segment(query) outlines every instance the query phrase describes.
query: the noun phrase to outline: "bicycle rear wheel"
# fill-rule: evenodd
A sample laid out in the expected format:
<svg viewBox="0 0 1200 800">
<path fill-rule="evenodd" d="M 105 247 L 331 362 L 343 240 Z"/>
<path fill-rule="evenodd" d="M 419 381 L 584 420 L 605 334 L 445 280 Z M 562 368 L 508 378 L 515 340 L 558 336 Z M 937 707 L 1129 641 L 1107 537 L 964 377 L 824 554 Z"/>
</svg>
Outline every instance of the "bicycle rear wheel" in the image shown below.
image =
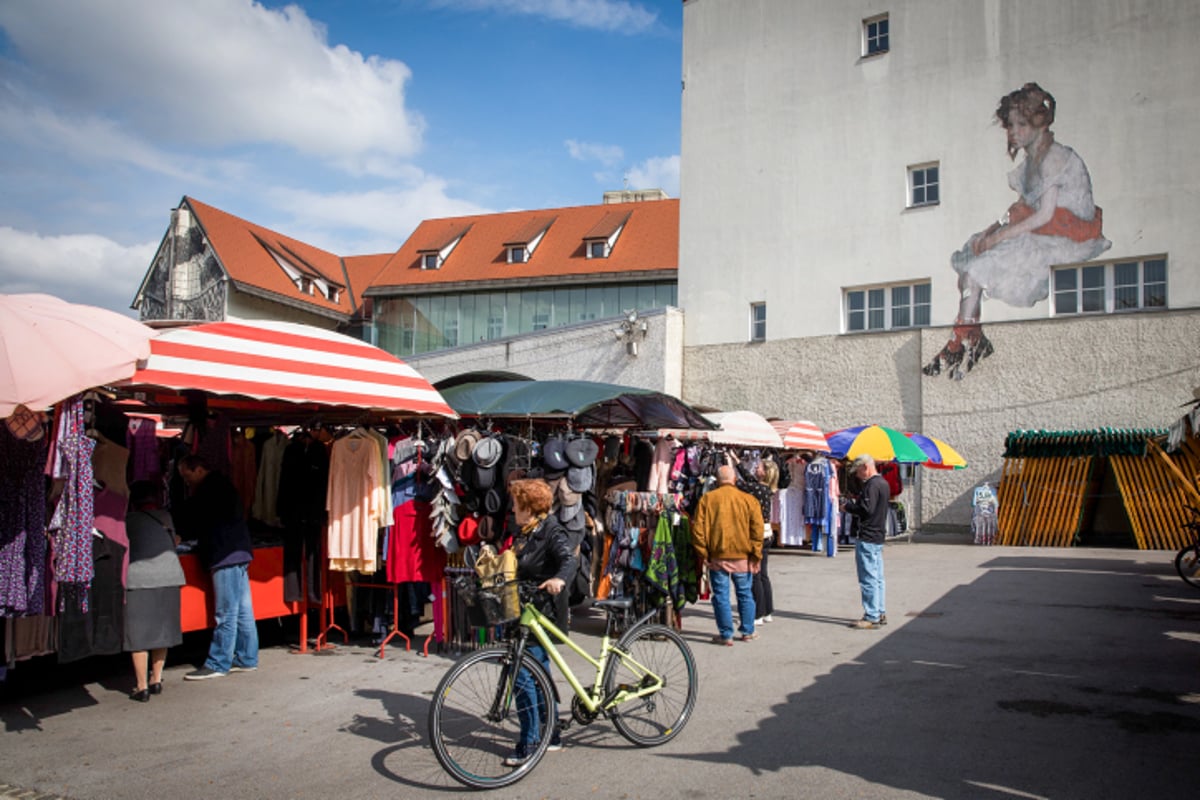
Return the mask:
<svg viewBox="0 0 1200 800">
<path fill-rule="evenodd" d="M 1189 545 L 1178 552 L 1175 559 L 1176 570 L 1184 581 L 1193 587 L 1200 588 L 1200 545 Z"/>
<path fill-rule="evenodd" d="M 474 653 L 461 660 L 448 671 L 439 683 L 430 707 L 428 722 L 429 737 L 437 760 L 454 779 L 472 788 L 485 789 L 507 786 L 521 779 L 533 769 L 545 753 L 553 731 L 554 721 L 539 725 L 539 739 L 527 747 L 525 760 L 514 767 L 504 761 L 516 753 L 520 742 L 520 719 L 523 714 L 537 715 L 543 720 L 547 718 L 546 703 L 554 697 L 551 679 L 541 664 L 527 654 L 522 658 L 522 667 L 528 671 L 534 688 L 533 699 L 517 690 L 508 698 L 511 669 L 511 653 L 506 649 L 495 648 Z"/>
<path fill-rule="evenodd" d="M 617 652 L 610 654 L 603 683 L 607 697 L 622 688 L 639 687 L 651 679 L 646 671 L 663 680 L 663 686 L 654 693 L 631 700 L 609 710 L 608 714 L 618 731 L 631 742 L 642 747 L 661 745 L 672 739 L 683 729 L 696 703 L 698 678 L 693 655 L 683 638 L 673 629 L 659 625 L 643 625 L 628 631 L 615 646 Z"/>
</svg>

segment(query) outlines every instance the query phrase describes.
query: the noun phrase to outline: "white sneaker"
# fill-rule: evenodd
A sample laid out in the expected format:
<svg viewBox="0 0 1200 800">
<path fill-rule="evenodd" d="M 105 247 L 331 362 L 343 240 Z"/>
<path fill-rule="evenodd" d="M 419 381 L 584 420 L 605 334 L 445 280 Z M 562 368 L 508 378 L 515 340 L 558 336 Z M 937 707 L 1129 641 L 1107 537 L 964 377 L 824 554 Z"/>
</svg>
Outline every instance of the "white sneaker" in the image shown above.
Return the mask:
<svg viewBox="0 0 1200 800">
<path fill-rule="evenodd" d="M 764 623 L 772 623 L 773 621 L 773 616 L 771 615 L 767 615 L 762 618 L 761 622 Z"/>
<path fill-rule="evenodd" d="M 756 618 L 755 620 L 755 624 L 756 628 L 759 625 L 763 624 L 764 620 L 763 618 Z"/>
</svg>

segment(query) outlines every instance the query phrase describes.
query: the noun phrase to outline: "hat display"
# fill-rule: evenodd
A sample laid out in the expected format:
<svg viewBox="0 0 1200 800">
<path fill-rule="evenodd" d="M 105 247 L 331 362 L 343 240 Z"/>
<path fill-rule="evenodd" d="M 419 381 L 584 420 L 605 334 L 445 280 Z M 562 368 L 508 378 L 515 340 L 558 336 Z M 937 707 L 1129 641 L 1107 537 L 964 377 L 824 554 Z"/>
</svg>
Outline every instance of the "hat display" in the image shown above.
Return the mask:
<svg viewBox="0 0 1200 800">
<path fill-rule="evenodd" d="M 493 514 L 499 512 L 503 506 L 503 502 L 500 493 L 494 488 L 490 488 L 484 496 L 484 508 L 489 514 Z"/>
<path fill-rule="evenodd" d="M 472 452 L 472 458 L 478 466 L 485 468 L 495 467 L 503 454 L 503 443 L 498 437 L 489 436 L 479 440 L 474 446 Z"/>
<path fill-rule="evenodd" d="M 542 451 L 544 463 L 549 470 L 556 471 L 565 470 L 569 465 L 566 455 L 566 442 L 560 437 L 554 437 L 546 441 Z"/>
<path fill-rule="evenodd" d="M 566 475 L 566 480 L 569 488 L 577 492 L 584 492 L 592 488 L 594 481 L 594 472 L 595 468 L 593 465 L 581 466 L 573 466 L 568 468 Z"/>
<path fill-rule="evenodd" d="M 496 483 L 496 478 L 497 468 L 495 465 L 487 467 L 481 466 L 477 464 L 473 464 L 473 468 L 474 480 L 473 485 L 476 489 L 483 490 L 491 489 Z"/>
<path fill-rule="evenodd" d="M 599 447 L 594 440 L 588 437 L 583 437 L 568 441 L 565 446 L 565 455 L 570 465 L 577 467 L 585 467 L 594 463 L 599 451 Z"/>
<path fill-rule="evenodd" d="M 494 517 L 488 515 L 484 515 L 479 517 L 477 524 L 477 537 L 482 542 L 494 542 L 498 536 L 501 527 L 496 524 Z"/>
<path fill-rule="evenodd" d="M 478 430 L 472 429 L 467 429 L 460 432 L 456 438 L 453 450 L 453 454 L 458 461 L 463 462 L 471 460 L 474 448 L 478 442 L 482 439 L 482 435 Z"/>
</svg>

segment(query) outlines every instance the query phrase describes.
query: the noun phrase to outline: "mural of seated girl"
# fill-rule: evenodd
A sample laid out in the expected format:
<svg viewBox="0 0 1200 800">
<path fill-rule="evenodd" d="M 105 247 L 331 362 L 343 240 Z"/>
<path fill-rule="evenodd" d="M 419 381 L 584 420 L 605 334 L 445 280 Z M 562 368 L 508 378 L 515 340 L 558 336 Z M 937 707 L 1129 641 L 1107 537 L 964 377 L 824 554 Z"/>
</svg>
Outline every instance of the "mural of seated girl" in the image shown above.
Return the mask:
<svg viewBox="0 0 1200 800">
<path fill-rule="evenodd" d="M 1048 296 L 1051 266 L 1092 260 L 1112 245 L 1102 234 L 1102 210 L 1094 205 L 1090 175 L 1083 160 L 1069 147 L 1056 142 L 1050 127 L 1055 120 L 1056 100 L 1036 83 L 1028 83 L 1003 97 L 994 115 L 1007 133 L 1007 150 L 1013 160 L 1022 149 L 1025 157 L 1008 175 L 1008 184 L 1020 197 L 1000 220 L 970 237 L 962 249 L 950 256 L 953 269 L 959 274 L 960 305 L 952 334 L 942 350 L 922 370 L 927 377 L 947 373 L 951 379 L 959 380 L 984 358 L 992 354 L 993 347 L 980 326 L 981 301 L 986 295 L 1014 306 L 1031 307 Z"/>
</svg>

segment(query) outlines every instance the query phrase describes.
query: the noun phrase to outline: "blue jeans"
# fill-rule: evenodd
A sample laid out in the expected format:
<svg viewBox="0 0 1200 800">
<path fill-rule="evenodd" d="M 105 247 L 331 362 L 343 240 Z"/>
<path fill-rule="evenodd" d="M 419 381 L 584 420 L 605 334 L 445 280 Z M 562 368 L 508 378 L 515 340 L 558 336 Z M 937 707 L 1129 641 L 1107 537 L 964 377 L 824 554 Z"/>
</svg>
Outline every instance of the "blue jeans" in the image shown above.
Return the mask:
<svg viewBox="0 0 1200 800">
<path fill-rule="evenodd" d="M 222 673 L 227 673 L 233 665 L 244 667 L 256 667 L 258 663 L 258 639 L 248 575 L 248 563 L 215 569 L 212 573 L 215 625 L 208 655 L 204 667 Z"/>
<path fill-rule="evenodd" d="M 855 547 L 855 553 L 857 572 L 862 598 L 865 619 L 876 623 L 886 613 L 883 553 L 883 545 L 858 541 Z"/>
<path fill-rule="evenodd" d="M 743 635 L 749 635 L 754 632 L 755 604 L 752 592 L 753 575 L 749 572 L 741 573 L 730 573 L 719 570 L 710 570 L 709 574 L 714 615 L 719 634 L 724 640 L 732 639 L 734 632 L 730 599 L 730 582 L 732 581 L 737 600 L 739 623 L 738 631 Z"/>
<path fill-rule="evenodd" d="M 536 745 L 540 738 L 540 726 L 550 720 L 556 725 L 557 718 L 553 695 L 546 699 L 539 698 L 537 686 L 528 669 L 520 669 L 514 683 L 514 692 L 520 729 L 520 737 L 517 747 L 518 754 L 525 755 Z M 526 652 L 540 662 L 550 675 L 550 662 L 547 652 L 539 643 L 527 644 Z M 556 727 L 551 736 L 551 743 L 557 743 L 561 737 Z"/>
</svg>

